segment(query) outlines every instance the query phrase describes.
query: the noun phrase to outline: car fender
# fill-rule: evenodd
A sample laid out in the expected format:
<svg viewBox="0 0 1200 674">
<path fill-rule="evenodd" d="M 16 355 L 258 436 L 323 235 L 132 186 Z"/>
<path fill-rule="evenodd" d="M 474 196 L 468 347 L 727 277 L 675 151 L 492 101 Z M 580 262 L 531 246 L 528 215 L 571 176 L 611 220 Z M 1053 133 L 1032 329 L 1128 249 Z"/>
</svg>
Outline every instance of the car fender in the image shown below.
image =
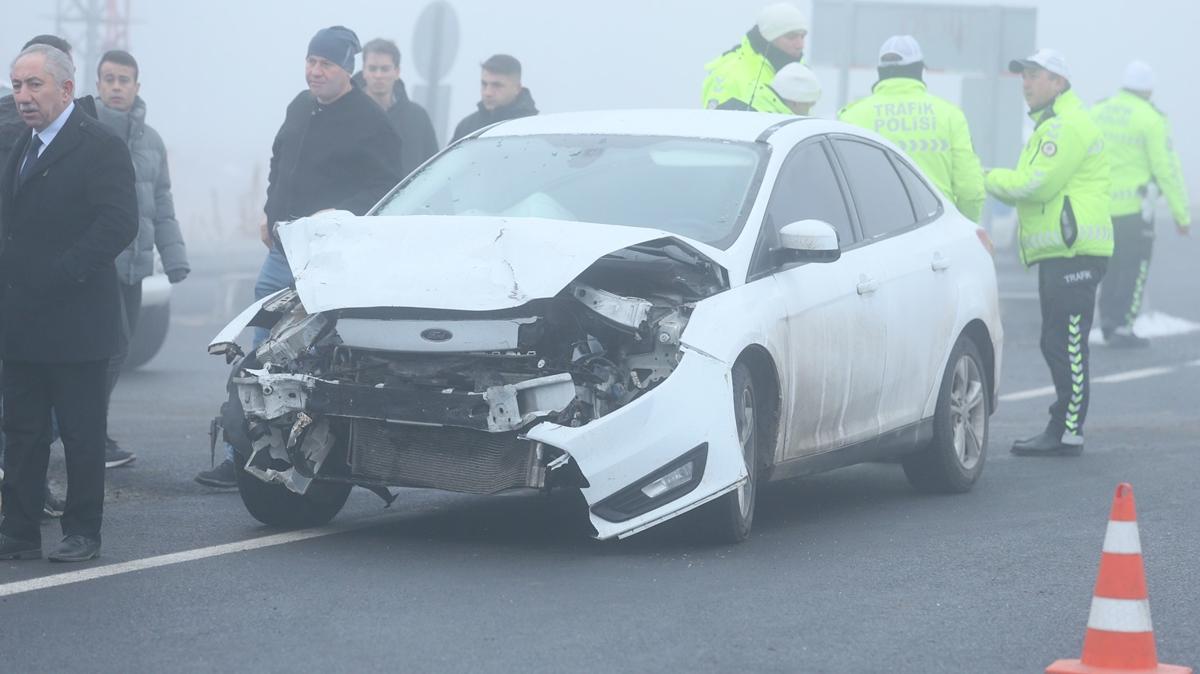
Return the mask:
<svg viewBox="0 0 1200 674">
<path fill-rule="evenodd" d="M 731 364 L 685 346 L 679 367 L 665 381 L 633 402 L 577 428 L 546 422 L 536 425 L 525 434 L 527 438 L 558 448 L 570 456 L 590 485 L 581 489 L 591 511 L 590 518 L 599 539 L 623 538 L 695 508 L 738 487 L 748 477 L 734 420 Z M 619 522 L 608 521 L 594 513 L 596 504 L 662 469 L 675 460 L 706 443 L 708 447 L 704 470 L 695 488 L 641 515 Z"/>
<path fill-rule="evenodd" d="M 290 287 L 279 291 L 258 300 L 246 308 L 231 321 L 213 338 L 208 347 L 208 353 L 215 355 L 222 355 L 228 353 L 231 347 L 237 348 L 236 341 L 241 332 L 256 321 L 263 312 L 263 306 L 291 291 Z"/>
</svg>

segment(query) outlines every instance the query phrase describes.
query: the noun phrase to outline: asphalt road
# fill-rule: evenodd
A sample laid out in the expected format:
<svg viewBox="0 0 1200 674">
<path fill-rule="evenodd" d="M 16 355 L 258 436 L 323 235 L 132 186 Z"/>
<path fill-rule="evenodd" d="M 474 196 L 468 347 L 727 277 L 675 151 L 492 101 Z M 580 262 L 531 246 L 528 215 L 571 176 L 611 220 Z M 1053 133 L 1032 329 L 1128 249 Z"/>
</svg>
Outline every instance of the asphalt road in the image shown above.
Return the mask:
<svg viewBox="0 0 1200 674">
<path fill-rule="evenodd" d="M 409 671 L 537 671 L 1038 672 L 1056 658 L 1078 657 L 1113 489 L 1122 480 L 1135 486 L 1160 658 L 1169 663 L 1200 665 L 1200 542 L 1200 333 L 1163 338 L 1143 352 L 1094 349 L 1093 378 L 1133 372 L 1133 379 L 1095 384 L 1086 455 L 1076 459 L 1017 459 L 1007 453 L 1011 441 L 1041 429 L 1048 397 L 1004 401 L 992 419 L 989 461 L 982 480 L 968 496 L 934 497 L 912 492 L 897 466 L 871 464 L 765 487 L 751 540 L 735 547 L 703 545 L 669 524 L 623 542 L 592 542 L 559 501 L 525 495 L 479 498 L 410 489 L 387 511 L 376 497 L 359 489 L 328 531 L 281 535 L 252 521 L 234 492 L 212 492 L 192 482 L 194 473 L 209 466 L 207 424 L 223 397 L 224 361 L 205 355 L 205 343 L 246 299 L 262 250 L 244 246 L 230 253 L 195 254 L 195 276 L 176 289 L 173 330 L 160 356 L 122 381 L 113 400 L 112 434 L 140 457 L 131 467 L 109 471 L 103 558 L 85 566 L 64 567 L 43 562 L 0 562 L 0 671 L 344 671 L 388 668 Z M 1006 339 L 1003 393 L 1011 394 L 1046 386 L 1050 381 L 1037 349 L 1037 307 L 1032 276 L 1002 262 Z M 1150 306 L 1200 323 L 1195 271 L 1200 240 L 1162 236 L 1150 283 Z M 50 469 L 60 492 L 64 467 L 58 451 Z M 63 572 L 101 576 L 59 585 Z M 48 545 L 58 539 L 57 523 L 42 530 Z"/>
</svg>

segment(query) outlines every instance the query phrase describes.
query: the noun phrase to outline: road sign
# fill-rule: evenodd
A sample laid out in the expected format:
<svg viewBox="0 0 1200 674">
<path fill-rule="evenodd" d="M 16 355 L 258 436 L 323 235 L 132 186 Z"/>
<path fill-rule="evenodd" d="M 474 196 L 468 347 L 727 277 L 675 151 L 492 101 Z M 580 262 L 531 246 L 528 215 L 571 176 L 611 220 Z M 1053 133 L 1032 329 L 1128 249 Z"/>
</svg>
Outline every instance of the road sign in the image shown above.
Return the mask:
<svg viewBox="0 0 1200 674">
<path fill-rule="evenodd" d="M 459 49 L 460 30 L 458 16 L 453 6 L 445 0 L 439 0 L 428 5 L 422 11 L 415 25 L 413 43 L 413 61 L 417 71 L 427 84 L 413 86 L 413 97 L 425 107 L 430 116 L 439 138 L 445 140 L 447 132 L 451 87 L 442 84 L 441 80 L 447 76 L 454 65 Z"/>
</svg>

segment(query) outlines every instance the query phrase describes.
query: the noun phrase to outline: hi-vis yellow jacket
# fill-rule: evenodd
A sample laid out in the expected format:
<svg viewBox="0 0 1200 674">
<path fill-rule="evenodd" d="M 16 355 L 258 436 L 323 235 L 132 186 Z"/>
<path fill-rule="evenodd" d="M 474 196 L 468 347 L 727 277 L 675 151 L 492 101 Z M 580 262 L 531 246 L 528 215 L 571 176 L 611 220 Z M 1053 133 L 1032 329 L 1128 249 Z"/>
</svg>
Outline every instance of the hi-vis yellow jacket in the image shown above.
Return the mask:
<svg viewBox="0 0 1200 674">
<path fill-rule="evenodd" d="M 1110 171 L 1102 135 L 1074 91 L 1067 90 L 1043 110 L 1031 113 L 1037 125 L 1022 153 L 1016 169 L 994 169 L 986 175 L 985 184 L 988 192 L 1002 201 L 1017 207 L 1022 262 L 1029 265 L 1048 258 L 1071 258 L 1077 256 L 1112 256 L 1113 234 L 1110 213 Z"/>
<path fill-rule="evenodd" d="M 1128 91 L 1122 91 L 1092 107 L 1091 116 L 1104 135 L 1106 152 L 1111 168 L 1111 212 L 1114 217 L 1134 214 L 1141 211 L 1145 187 L 1153 181 L 1165 195 L 1176 222 L 1183 227 L 1189 226 L 1191 221 L 1189 202 L 1182 176 L 1179 159 L 1171 144 L 1169 125 L 1164 115 L 1148 101 Z"/>
<path fill-rule="evenodd" d="M 980 160 L 974 151 L 966 119 L 961 110 L 952 104 L 927 92 L 926 85 L 920 80 L 909 78 L 894 78 L 881 81 L 874 87 L 873 94 L 848 105 L 838 115 L 842 121 L 875 131 L 900 147 L 927 175 L 944 195 L 953 201 L 961 213 L 975 222 L 979 222 L 986 197 Z"/>
</svg>

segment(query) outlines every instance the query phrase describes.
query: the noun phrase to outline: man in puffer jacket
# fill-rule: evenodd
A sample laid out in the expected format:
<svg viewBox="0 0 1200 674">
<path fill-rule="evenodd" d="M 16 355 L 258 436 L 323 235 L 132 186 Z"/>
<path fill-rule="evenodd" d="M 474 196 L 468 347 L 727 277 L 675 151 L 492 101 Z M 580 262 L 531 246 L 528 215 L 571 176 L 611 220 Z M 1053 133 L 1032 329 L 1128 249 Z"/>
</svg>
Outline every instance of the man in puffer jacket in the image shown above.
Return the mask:
<svg viewBox="0 0 1200 674">
<path fill-rule="evenodd" d="M 146 105 L 139 95 L 139 67 L 133 56 L 126 51 L 114 50 L 104 54 L 99 63 L 97 90 L 100 100 L 97 109 L 98 120 L 127 142 L 134 163 L 138 204 L 139 235 L 115 261 L 125 316 L 126 335 L 131 338 L 136 329 L 142 301 L 142 280 L 154 273 L 154 249 L 157 248 L 169 281 L 173 284 L 185 280 L 190 270 L 181 230 L 175 216 L 165 145 L 157 132 L 145 123 Z M 124 450 L 109 437 L 106 444 L 106 466 L 110 468 L 127 464 L 135 459 L 134 454 Z M 110 362 L 108 380 L 110 399 L 128 352 L 128 338 L 122 351 Z"/>
</svg>

